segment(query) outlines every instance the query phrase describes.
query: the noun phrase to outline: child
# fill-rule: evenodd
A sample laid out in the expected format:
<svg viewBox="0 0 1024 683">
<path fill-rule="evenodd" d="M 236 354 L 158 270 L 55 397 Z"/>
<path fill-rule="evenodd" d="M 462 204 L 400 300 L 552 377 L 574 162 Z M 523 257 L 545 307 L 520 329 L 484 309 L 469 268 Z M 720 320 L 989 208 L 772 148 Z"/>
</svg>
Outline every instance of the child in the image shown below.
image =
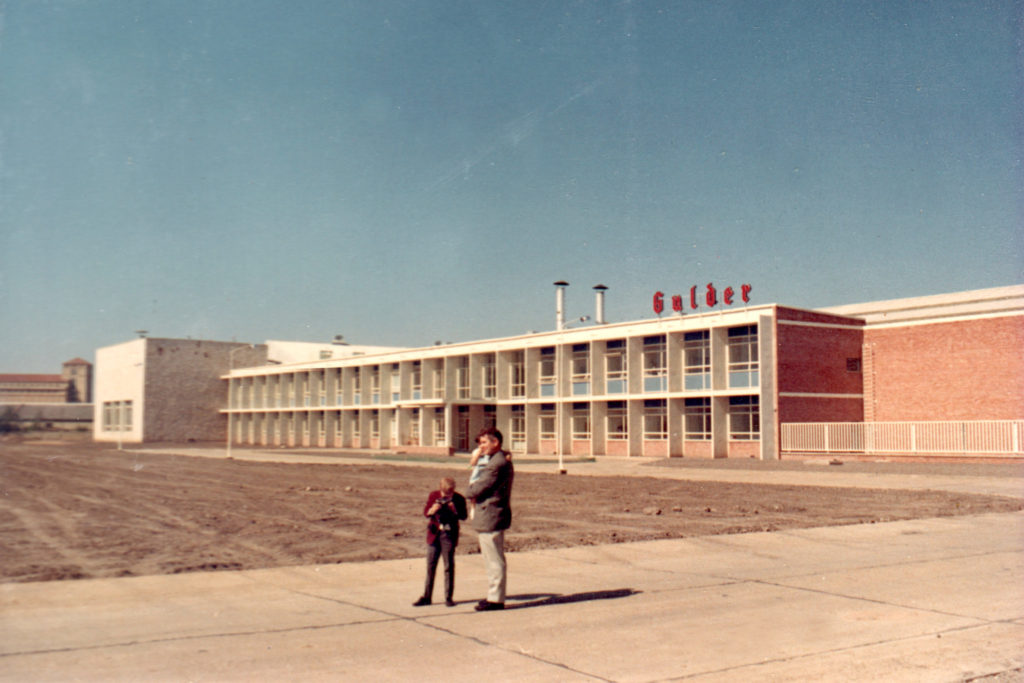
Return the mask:
<svg viewBox="0 0 1024 683">
<path fill-rule="evenodd" d="M 466 502 L 464 497 L 455 491 L 455 480 L 449 476 L 441 480 L 439 490 L 431 491 L 424 509 L 424 515 L 429 519 L 427 530 L 427 570 L 424 594 L 412 605 L 422 606 L 431 604 L 434 580 L 439 556 L 444 556 L 445 572 L 445 604 L 450 607 L 456 605 L 453 600 L 455 567 L 455 551 L 459 535 L 459 521 L 467 519 Z"/>
</svg>

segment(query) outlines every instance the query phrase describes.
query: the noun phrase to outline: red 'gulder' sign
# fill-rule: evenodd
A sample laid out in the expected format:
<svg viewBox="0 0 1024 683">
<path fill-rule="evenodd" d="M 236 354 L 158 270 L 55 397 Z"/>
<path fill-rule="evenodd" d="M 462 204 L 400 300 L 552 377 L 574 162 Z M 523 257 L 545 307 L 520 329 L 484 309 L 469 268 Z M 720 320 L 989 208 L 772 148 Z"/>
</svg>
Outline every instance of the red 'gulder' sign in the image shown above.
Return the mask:
<svg viewBox="0 0 1024 683">
<path fill-rule="evenodd" d="M 704 295 L 705 304 L 709 307 L 713 307 L 718 304 L 717 291 L 712 283 L 708 283 Z M 660 316 L 664 309 L 664 294 L 658 290 L 653 297 L 653 311 Z M 679 295 L 672 295 L 671 300 L 672 310 L 678 313 L 682 313 L 684 309 L 683 297 Z M 732 305 L 735 291 L 732 287 L 726 287 L 722 292 L 722 302 L 726 305 Z M 689 305 L 692 310 L 699 307 L 697 291 L 697 286 L 692 286 L 689 293 Z M 752 286 L 744 283 L 741 287 L 741 298 L 744 303 L 750 303 L 749 295 L 752 290 Z"/>
</svg>

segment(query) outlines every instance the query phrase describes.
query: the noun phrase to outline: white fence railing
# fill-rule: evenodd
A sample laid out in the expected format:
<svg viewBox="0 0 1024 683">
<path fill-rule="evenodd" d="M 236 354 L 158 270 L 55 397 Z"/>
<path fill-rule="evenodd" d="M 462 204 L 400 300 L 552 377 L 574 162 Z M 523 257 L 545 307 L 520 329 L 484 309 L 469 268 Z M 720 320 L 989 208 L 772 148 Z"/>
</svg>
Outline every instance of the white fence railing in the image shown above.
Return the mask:
<svg viewBox="0 0 1024 683">
<path fill-rule="evenodd" d="M 888 422 L 860 423 L 785 423 L 781 425 L 781 452 L 786 453 L 859 453 L 868 454 L 921 455 L 1012 456 L 1024 456 L 1024 420 L 996 421 Z"/>
</svg>

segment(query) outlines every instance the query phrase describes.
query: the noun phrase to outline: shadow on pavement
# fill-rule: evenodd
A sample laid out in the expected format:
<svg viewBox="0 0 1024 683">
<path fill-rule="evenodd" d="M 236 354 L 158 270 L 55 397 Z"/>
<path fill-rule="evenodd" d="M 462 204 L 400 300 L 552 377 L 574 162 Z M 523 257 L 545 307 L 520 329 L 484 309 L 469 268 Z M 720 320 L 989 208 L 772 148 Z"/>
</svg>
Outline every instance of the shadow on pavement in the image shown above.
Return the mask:
<svg viewBox="0 0 1024 683">
<path fill-rule="evenodd" d="M 639 593 L 641 591 L 626 588 L 609 590 L 593 591 L 566 595 L 552 594 L 529 594 L 508 596 L 508 600 L 523 601 L 516 604 L 509 604 L 507 600 L 505 610 L 582 602 L 586 601 L 610 599 L 628 597 Z"/>
</svg>

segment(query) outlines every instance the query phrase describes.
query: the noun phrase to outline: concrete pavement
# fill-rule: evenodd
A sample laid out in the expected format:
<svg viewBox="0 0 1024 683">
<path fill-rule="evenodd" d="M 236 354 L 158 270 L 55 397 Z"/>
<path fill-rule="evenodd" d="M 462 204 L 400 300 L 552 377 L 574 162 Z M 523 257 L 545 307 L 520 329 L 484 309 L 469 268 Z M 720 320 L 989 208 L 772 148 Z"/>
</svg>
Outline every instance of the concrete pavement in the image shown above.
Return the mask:
<svg viewBox="0 0 1024 683">
<path fill-rule="evenodd" d="M 473 604 L 486 590 L 480 555 L 458 557 L 457 606 L 411 607 L 422 583 L 422 559 L 232 572 L 0 585 L 0 679 L 14 681 L 230 681 L 330 680 L 715 681 L 877 680 L 908 681 L 1015 680 L 1024 679 L 1024 514 L 1012 513 L 526 552 L 509 555 L 509 610 L 475 614 Z"/>
</svg>

